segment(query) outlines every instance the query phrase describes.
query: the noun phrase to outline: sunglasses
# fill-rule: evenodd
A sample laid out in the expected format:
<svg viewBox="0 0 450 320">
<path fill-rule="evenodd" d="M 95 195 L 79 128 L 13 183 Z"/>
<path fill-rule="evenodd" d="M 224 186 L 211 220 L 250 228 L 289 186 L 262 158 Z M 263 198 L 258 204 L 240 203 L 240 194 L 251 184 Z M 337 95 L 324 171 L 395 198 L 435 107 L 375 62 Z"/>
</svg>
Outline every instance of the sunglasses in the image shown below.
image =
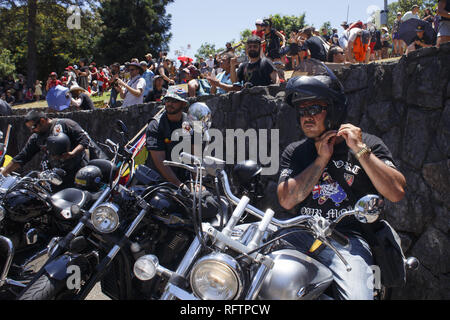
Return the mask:
<svg viewBox="0 0 450 320">
<path fill-rule="evenodd" d="M 323 112 L 321 111 L 327 110 L 327 107 L 322 106 L 318 105 L 313 105 L 311 106 L 310 106 L 302 108 L 299 107 L 298 110 L 300 117 L 310 116 L 314 116 L 319 114 Z"/>
</svg>

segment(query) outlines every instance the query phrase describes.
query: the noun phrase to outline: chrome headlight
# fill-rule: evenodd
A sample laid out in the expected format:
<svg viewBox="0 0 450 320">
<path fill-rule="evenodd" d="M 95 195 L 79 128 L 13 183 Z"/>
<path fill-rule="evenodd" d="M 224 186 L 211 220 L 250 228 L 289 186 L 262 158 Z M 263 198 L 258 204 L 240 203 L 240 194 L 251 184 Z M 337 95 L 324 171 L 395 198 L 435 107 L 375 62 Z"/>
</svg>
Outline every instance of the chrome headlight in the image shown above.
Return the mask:
<svg viewBox="0 0 450 320">
<path fill-rule="evenodd" d="M 3 206 L 0 206 L 0 223 L 5 217 L 6 211 Z"/>
<path fill-rule="evenodd" d="M 91 221 L 96 230 L 102 233 L 111 233 L 115 231 L 119 225 L 119 207 L 112 203 L 104 203 L 96 207 L 93 212 L 91 216 Z"/>
<path fill-rule="evenodd" d="M 159 262 L 157 257 L 153 255 L 147 255 L 140 257 L 135 263 L 133 269 L 133 271 L 135 275 L 139 280 L 146 281 L 153 279 L 157 273 L 157 269 L 159 265 Z"/>
<path fill-rule="evenodd" d="M 204 300 L 230 300 L 237 299 L 242 291 L 243 287 L 242 283 L 243 275 L 240 267 L 236 260 L 229 256 L 221 253 L 214 253 L 200 259 L 194 266 L 191 272 L 190 283 L 193 291 L 196 296 Z"/>
</svg>

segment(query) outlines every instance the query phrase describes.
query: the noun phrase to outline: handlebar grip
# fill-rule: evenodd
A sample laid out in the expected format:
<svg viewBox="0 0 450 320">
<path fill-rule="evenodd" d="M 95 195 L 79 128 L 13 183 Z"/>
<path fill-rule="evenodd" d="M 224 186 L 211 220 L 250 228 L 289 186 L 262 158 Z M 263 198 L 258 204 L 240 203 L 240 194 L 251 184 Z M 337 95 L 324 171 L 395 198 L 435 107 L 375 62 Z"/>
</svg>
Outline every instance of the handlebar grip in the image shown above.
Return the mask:
<svg viewBox="0 0 450 320">
<path fill-rule="evenodd" d="M 194 163 L 201 164 L 201 162 L 199 158 L 195 156 L 185 152 L 182 152 L 180 155 L 180 157 L 181 161 L 184 157 L 187 161 L 190 161 Z"/>
<path fill-rule="evenodd" d="M 334 229 L 330 237 L 338 243 L 343 246 L 347 246 L 349 245 L 349 241 L 348 237 L 347 237 L 341 233 L 335 230 Z"/>
</svg>

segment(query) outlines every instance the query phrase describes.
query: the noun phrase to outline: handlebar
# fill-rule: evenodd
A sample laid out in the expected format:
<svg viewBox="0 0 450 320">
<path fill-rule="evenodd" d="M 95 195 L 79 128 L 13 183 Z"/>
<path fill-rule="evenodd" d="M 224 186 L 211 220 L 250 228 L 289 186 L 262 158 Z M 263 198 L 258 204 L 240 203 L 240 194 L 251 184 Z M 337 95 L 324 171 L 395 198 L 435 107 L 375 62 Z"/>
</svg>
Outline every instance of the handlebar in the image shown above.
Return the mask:
<svg viewBox="0 0 450 320">
<path fill-rule="evenodd" d="M 328 239 L 332 239 L 343 246 L 349 245 L 349 239 L 335 229 L 336 224 L 346 216 L 353 215 L 355 210 L 348 211 L 342 215 L 334 223 L 319 221 L 313 216 L 309 215 L 302 215 L 286 220 L 280 220 L 273 217 L 274 212 L 270 210 L 266 213 L 247 203 L 242 209 L 241 207 L 242 199 L 240 199 L 233 194 L 231 190 L 227 174 L 224 169 L 224 163 L 222 160 L 208 157 L 208 161 L 201 162 L 197 157 L 183 152 L 180 154 L 180 158 L 186 159 L 194 163 L 195 168 L 191 166 L 181 163 L 169 161 L 163 161 L 164 165 L 168 165 L 182 168 L 194 173 L 200 168 L 212 175 L 218 176 L 221 181 L 225 195 L 230 202 L 242 210 L 251 214 L 261 220 L 259 234 L 255 237 L 251 243 L 251 247 L 254 248 L 258 246 L 259 238 L 266 229 L 271 225 L 280 228 L 288 228 L 303 225 L 309 225 L 317 238 L 334 251 L 346 266 L 349 272 L 351 269 L 347 262 L 334 246 L 330 243 Z"/>
</svg>

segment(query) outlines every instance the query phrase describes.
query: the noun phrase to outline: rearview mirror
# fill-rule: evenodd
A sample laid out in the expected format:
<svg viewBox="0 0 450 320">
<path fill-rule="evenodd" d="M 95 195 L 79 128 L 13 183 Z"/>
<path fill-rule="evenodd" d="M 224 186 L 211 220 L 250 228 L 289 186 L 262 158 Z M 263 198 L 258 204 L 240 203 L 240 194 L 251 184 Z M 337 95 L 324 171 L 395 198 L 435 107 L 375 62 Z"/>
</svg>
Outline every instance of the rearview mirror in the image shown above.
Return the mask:
<svg viewBox="0 0 450 320">
<path fill-rule="evenodd" d="M 384 200 L 377 195 L 368 195 L 358 200 L 354 208 L 356 212 L 355 216 L 360 222 L 365 223 L 371 223 L 375 222 L 378 218 L 384 205 Z"/>
</svg>

